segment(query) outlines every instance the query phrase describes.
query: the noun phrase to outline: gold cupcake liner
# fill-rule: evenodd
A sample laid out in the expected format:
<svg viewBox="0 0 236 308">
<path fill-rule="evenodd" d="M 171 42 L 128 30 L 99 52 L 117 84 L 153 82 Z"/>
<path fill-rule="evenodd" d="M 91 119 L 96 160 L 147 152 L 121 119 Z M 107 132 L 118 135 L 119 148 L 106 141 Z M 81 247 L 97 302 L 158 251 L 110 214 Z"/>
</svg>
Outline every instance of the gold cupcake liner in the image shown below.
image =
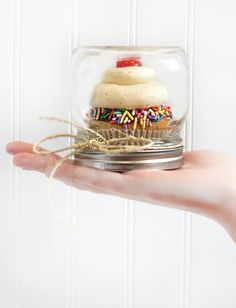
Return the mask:
<svg viewBox="0 0 236 308">
<path fill-rule="evenodd" d="M 148 139 L 152 140 L 157 146 L 173 141 L 175 139 L 179 140 L 181 127 L 182 126 L 178 125 L 168 129 L 157 129 L 153 130 L 143 129 L 128 129 L 106 128 L 92 129 L 94 131 L 107 140 L 112 140 L 113 144 L 118 143 L 116 144 L 142 146 L 146 144 Z M 78 128 L 77 133 L 78 137 L 76 142 L 82 142 L 86 140 L 90 140 L 95 138 L 102 139 L 97 135 L 94 132 L 82 131 Z M 128 138 L 123 142 L 124 137 L 132 136 L 130 139 Z"/>
<path fill-rule="evenodd" d="M 130 129 L 124 130 L 126 129 L 118 129 L 110 128 L 106 129 L 100 129 L 96 131 L 106 139 L 109 140 L 111 139 L 122 138 L 126 135 L 130 135 L 137 138 L 157 139 L 178 136 L 180 129 L 177 128 L 173 129 L 167 129 L 161 130 L 163 129 L 155 130 L 135 129 Z"/>
</svg>

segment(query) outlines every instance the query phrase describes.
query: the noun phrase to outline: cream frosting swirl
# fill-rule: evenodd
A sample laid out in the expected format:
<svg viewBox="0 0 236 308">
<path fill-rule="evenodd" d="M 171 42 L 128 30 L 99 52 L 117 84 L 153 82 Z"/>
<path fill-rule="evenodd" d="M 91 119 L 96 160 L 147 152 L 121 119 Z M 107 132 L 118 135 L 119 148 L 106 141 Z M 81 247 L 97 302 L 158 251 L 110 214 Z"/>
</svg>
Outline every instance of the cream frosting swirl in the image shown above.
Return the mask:
<svg viewBox="0 0 236 308">
<path fill-rule="evenodd" d="M 155 70 L 149 67 L 141 66 L 129 66 L 131 67 L 114 68 L 110 68 L 105 71 L 101 83 L 95 86 L 91 100 L 91 105 L 94 107 L 121 108 L 126 108 L 130 109 L 137 108 L 146 108 L 159 105 L 165 103 L 167 99 L 167 92 L 165 86 L 160 82 L 155 79 Z"/>
<path fill-rule="evenodd" d="M 149 67 L 133 66 L 133 67 L 111 68 L 107 69 L 104 73 L 102 80 L 102 82 L 107 83 L 112 83 L 122 85 L 130 85 L 143 83 L 147 83 L 155 81 L 155 78 L 156 74 L 155 70 Z"/>
</svg>

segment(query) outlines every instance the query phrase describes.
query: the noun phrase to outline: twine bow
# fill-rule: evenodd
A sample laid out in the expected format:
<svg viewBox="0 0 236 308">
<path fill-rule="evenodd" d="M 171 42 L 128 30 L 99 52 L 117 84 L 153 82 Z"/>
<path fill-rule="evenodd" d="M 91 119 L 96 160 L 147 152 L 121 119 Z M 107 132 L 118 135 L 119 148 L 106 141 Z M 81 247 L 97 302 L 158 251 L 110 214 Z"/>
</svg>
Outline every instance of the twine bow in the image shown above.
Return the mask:
<svg viewBox="0 0 236 308">
<path fill-rule="evenodd" d="M 113 128 L 111 129 L 115 131 L 119 131 L 119 135 L 123 137 L 107 139 L 103 136 L 97 131 L 82 125 L 73 121 L 69 121 L 61 118 L 55 117 L 41 117 L 41 119 L 60 122 L 71 125 L 78 130 L 77 134 L 64 133 L 60 134 L 56 134 L 50 135 L 42 139 L 33 145 L 33 153 L 43 155 L 49 155 L 55 153 L 59 153 L 69 151 L 69 153 L 63 156 L 56 163 L 49 176 L 48 189 L 48 196 L 50 207 L 55 216 L 63 225 L 72 230 L 76 228 L 76 226 L 70 225 L 64 222 L 64 221 L 55 208 L 54 203 L 52 196 L 51 190 L 52 180 L 55 174 L 58 169 L 68 158 L 80 153 L 84 151 L 98 151 L 106 153 L 110 153 L 133 152 L 146 149 L 153 146 L 154 142 L 150 139 L 142 137 L 137 137 L 117 129 Z M 55 150 L 46 150 L 39 147 L 47 141 L 52 140 L 58 138 L 73 138 L 75 142 L 72 142 L 70 146 L 62 147 Z"/>
</svg>

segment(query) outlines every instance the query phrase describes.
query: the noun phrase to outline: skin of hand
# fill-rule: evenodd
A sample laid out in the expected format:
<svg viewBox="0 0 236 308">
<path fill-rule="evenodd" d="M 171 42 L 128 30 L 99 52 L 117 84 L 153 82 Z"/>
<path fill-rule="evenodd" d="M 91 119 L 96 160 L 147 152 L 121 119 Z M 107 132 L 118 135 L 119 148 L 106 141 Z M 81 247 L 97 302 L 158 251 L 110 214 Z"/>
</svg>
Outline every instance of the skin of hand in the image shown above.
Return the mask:
<svg viewBox="0 0 236 308">
<path fill-rule="evenodd" d="M 108 194 L 154 204 L 160 204 L 185 210 L 209 217 L 222 225 L 236 243 L 236 159 L 224 154 L 208 150 L 184 152 L 184 164 L 182 168 L 177 170 L 164 171 L 158 170 L 134 170 L 121 173 L 99 170 L 75 165 L 71 159 L 64 162 L 56 172 L 54 176 L 55 178 L 64 182 L 81 190 L 86 190 L 97 193 Z M 15 165 L 27 170 L 35 170 L 49 176 L 57 161 L 61 157 L 55 154 L 41 155 L 33 154 L 33 145 L 16 141 L 8 144 L 6 148 L 7 152 L 13 156 L 13 161 Z"/>
</svg>

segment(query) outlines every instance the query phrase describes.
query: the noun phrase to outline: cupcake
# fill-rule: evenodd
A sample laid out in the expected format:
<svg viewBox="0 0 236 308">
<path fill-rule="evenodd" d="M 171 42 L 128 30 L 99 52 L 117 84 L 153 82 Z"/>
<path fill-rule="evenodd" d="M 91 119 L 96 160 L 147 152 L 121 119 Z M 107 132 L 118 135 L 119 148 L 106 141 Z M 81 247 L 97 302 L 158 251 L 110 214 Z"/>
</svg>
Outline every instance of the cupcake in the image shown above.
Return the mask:
<svg viewBox="0 0 236 308">
<path fill-rule="evenodd" d="M 111 132 L 113 128 L 117 131 L 127 132 L 135 136 L 140 136 L 153 138 L 157 137 L 167 136 L 171 133 L 172 129 L 171 123 L 173 118 L 171 107 L 167 103 L 168 97 L 166 87 L 161 82 L 156 79 L 156 71 L 152 68 L 147 66 L 143 66 L 139 57 L 132 57 L 130 58 L 117 59 L 115 67 L 108 68 L 103 74 L 101 83 L 97 84 L 93 90 L 90 103 L 91 108 L 87 114 L 89 127 L 103 133 L 107 138 L 112 137 L 118 137 Z"/>
</svg>

